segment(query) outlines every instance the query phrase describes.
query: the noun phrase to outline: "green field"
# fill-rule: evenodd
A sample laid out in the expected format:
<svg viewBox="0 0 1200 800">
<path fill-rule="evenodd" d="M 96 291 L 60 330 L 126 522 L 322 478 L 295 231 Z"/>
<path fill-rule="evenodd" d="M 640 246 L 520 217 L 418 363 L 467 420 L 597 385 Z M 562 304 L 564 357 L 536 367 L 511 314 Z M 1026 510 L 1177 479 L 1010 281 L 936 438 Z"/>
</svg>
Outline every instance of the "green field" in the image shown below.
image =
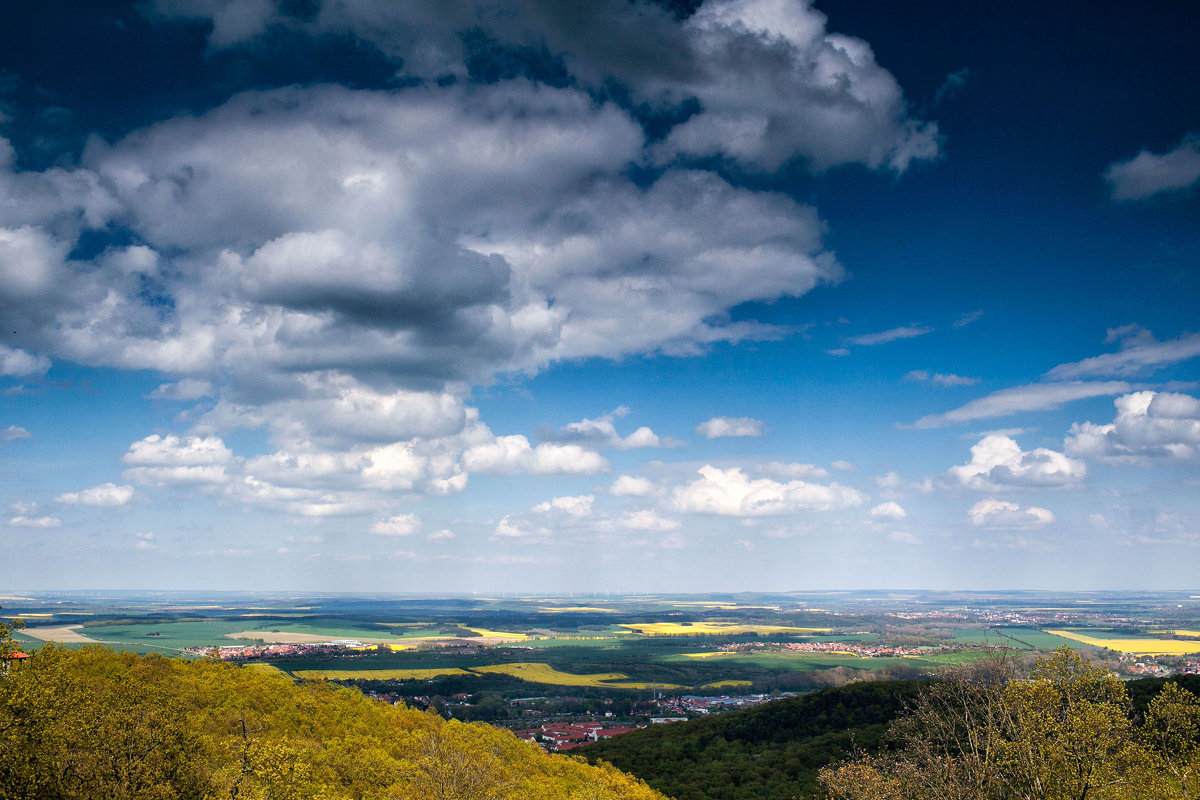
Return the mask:
<svg viewBox="0 0 1200 800">
<path fill-rule="evenodd" d="M 739 666 L 755 666 L 771 670 L 786 671 L 810 671 L 842 666 L 863 670 L 874 670 L 902 666 L 927 669 L 961 663 L 988 657 L 993 654 L 985 650 L 965 650 L 918 657 L 863 657 L 845 654 L 794 651 L 734 653 L 716 655 L 708 658 L 696 658 L 681 654 L 666 656 L 660 660 L 671 663 L 702 662 L 714 667 L 722 667 L 731 672 L 735 672 Z"/>
<path fill-rule="evenodd" d="M 1001 646 L 1021 647 L 1023 643 L 1034 649 L 1050 651 L 1066 645 L 1075 649 L 1092 649 L 1086 645 L 1033 628 L 1000 628 L 993 631 L 996 635 L 994 643 Z"/>
</svg>

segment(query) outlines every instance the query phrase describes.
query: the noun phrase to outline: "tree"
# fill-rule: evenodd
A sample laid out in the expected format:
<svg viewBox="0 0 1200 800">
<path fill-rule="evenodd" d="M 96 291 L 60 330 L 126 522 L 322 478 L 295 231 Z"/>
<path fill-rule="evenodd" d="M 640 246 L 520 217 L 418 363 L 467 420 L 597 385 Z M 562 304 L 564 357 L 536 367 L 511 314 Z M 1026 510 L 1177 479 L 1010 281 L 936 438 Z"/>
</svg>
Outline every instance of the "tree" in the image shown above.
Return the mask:
<svg viewBox="0 0 1200 800">
<path fill-rule="evenodd" d="M 965 670 L 930 688 L 892 729 L 898 749 L 874 755 L 861 755 L 848 763 L 822 771 L 821 780 L 834 800 L 1118 800 L 1149 797 L 1182 800 L 1196 797 L 1200 775 L 1200 700 L 1177 686 L 1158 695 L 1140 729 L 1135 723 L 1125 685 L 1103 668 L 1089 665 L 1076 652 L 1064 647 L 1045 659 L 1039 659 L 1029 679 L 1016 679 L 1012 663 L 1000 662 Z"/>
<path fill-rule="evenodd" d="M 24 621 L 18 618 L 11 619 L 6 622 L 0 617 L 0 657 L 8 656 L 19 649 L 17 646 L 13 635 L 14 631 L 18 630 L 24 627 Z"/>
</svg>

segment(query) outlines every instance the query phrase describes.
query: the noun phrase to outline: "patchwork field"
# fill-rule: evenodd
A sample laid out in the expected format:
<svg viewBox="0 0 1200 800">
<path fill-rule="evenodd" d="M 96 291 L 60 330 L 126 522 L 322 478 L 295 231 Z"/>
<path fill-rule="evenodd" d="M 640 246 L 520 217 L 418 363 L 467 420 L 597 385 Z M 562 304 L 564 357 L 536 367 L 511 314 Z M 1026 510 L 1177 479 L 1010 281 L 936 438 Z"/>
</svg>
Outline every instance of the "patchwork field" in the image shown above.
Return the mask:
<svg viewBox="0 0 1200 800">
<path fill-rule="evenodd" d="M 70 626 L 30 626 L 23 629 L 21 633 L 30 639 L 46 642 L 55 642 L 63 644 L 95 644 L 99 643 L 96 639 L 92 639 L 80 632 L 81 625 L 74 625 Z"/>
<path fill-rule="evenodd" d="M 1200 641 L 1188 641 L 1173 639 L 1133 638 L 1112 638 L 1091 636 L 1073 631 L 1059 630 L 1049 630 L 1052 634 L 1096 647 L 1105 648 L 1126 654 L 1134 655 L 1157 656 L 1185 655 L 1200 652 Z"/>
<path fill-rule="evenodd" d="M 430 668 L 426 669 L 330 670 L 294 670 L 291 674 L 299 678 L 315 680 L 388 680 L 392 681 L 427 680 L 443 676 L 456 675 L 467 676 L 475 673 L 459 668 Z"/>
<path fill-rule="evenodd" d="M 471 627 L 465 629 L 474 632 L 485 638 L 503 642 L 525 641 L 531 637 L 522 633 L 496 631 L 483 628 Z"/>
<path fill-rule="evenodd" d="M 689 623 L 664 622 L 648 623 L 624 623 L 619 626 L 628 629 L 635 633 L 652 636 L 675 635 L 737 635 L 754 634 L 758 635 L 781 634 L 795 634 L 800 635 L 826 633 L 831 632 L 831 628 L 815 628 L 772 625 L 762 625 L 701 621 Z"/>
<path fill-rule="evenodd" d="M 508 664 L 472 667 L 471 671 L 478 673 L 492 673 L 509 675 L 528 682 L 554 685 L 633 689 L 646 689 L 651 688 L 674 689 L 683 687 L 673 684 L 628 681 L 629 675 L 621 673 L 576 674 L 558 671 L 546 663 L 512 663 Z"/>
<path fill-rule="evenodd" d="M 748 687 L 753 685 L 751 681 L 741 680 L 723 680 L 705 684 L 700 687 L 702 689 L 713 689 L 739 687 Z"/>
</svg>

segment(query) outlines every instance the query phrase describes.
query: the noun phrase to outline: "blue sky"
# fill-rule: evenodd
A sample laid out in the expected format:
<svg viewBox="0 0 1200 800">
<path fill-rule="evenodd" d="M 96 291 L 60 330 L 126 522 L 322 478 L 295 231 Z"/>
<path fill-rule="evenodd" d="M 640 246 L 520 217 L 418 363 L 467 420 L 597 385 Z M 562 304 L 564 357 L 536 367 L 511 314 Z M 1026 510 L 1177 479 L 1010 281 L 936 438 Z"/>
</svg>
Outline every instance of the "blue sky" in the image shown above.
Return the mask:
<svg viewBox="0 0 1200 800">
<path fill-rule="evenodd" d="M 1194 588 L 1200 553 L 1200 95 L 1199 14 L 1185 4 L 878 2 L 775 0 L 406 3 L 185 0 L 58 2 L 15 10 L 0 35 L 0 550 L 11 589 L 130 588 L 418 591 L 770 591 L 842 588 Z"/>
</svg>

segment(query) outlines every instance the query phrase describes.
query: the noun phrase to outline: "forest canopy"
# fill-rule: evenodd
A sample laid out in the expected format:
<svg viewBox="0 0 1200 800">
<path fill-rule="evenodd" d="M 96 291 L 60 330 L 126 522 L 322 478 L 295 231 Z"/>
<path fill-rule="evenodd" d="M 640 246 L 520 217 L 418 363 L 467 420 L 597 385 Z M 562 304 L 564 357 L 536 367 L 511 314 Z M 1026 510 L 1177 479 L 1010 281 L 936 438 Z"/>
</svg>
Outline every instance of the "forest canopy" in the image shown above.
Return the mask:
<svg viewBox="0 0 1200 800">
<path fill-rule="evenodd" d="M 833 800 L 1189 800 L 1200 796 L 1200 698 L 1173 682 L 1165 682 L 1142 713 L 1135 711 L 1125 684 L 1103 668 L 1086 663 L 1074 650 L 1063 648 L 1037 663 L 1030 678 L 1016 679 L 1010 664 L 998 662 L 968 666 L 921 694 L 911 710 L 895 722 L 890 735 L 897 748 L 862 754 L 848 763 L 822 770 L 821 780 Z"/>
<path fill-rule="evenodd" d="M 71 650 L 47 644 L 0 681 L 0 800 L 148 800 L 228 798 L 239 800 L 321 800 L 406 798 L 423 800 L 663 800 L 663 796 L 608 765 L 591 766 L 568 757 L 547 755 L 505 731 L 484 725 L 444 721 L 435 714 L 381 704 L 356 692 L 317 683 L 296 683 L 281 674 L 209 661 L 192 661 L 118 653 L 99 647 Z"/>
</svg>

